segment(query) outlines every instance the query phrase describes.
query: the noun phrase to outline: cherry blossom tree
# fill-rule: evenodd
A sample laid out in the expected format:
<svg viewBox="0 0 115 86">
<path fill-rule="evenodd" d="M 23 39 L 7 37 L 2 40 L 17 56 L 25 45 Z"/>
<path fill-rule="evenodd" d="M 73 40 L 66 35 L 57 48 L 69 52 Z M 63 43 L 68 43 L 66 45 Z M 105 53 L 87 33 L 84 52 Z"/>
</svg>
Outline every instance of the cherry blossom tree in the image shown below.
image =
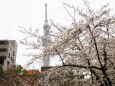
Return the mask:
<svg viewBox="0 0 115 86">
<path fill-rule="evenodd" d="M 52 22 L 53 28 L 54 26 L 57 30 L 57 34 L 53 31 L 49 34 L 54 37 L 53 38 L 52 42 L 43 51 L 39 56 L 34 56 L 32 60 L 29 62 L 33 62 L 37 59 L 42 58 L 44 54 L 45 55 L 51 56 L 56 59 L 58 55 L 58 58 L 59 56 L 62 62 L 62 65 L 52 68 L 44 72 L 43 71 L 43 76 L 42 78 L 38 78 L 38 84 L 43 84 L 40 86 L 44 86 L 51 85 L 51 83 L 56 83 L 52 80 L 54 80 L 63 84 L 61 85 L 63 86 L 65 81 L 68 82 L 69 78 L 71 82 L 75 82 L 75 84 L 73 85 L 67 85 L 70 86 L 78 85 L 77 81 L 78 82 L 83 83 L 82 86 L 107 86 L 111 86 L 115 84 L 115 46 L 114 48 L 115 42 L 115 17 L 110 15 L 110 9 L 107 9 L 108 5 L 106 5 L 102 6 L 100 10 L 96 11 L 91 10 L 87 2 L 84 2 L 85 6 L 86 9 L 84 10 L 77 9 L 70 5 L 63 3 L 65 9 L 68 11 L 66 8 L 67 7 L 74 9 L 74 12 L 80 16 L 81 16 L 81 18 L 78 22 L 74 17 L 72 17 L 70 13 L 69 13 L 73 20 L 71 25 L 67 27 L 66 26 L 62 26 L 56 25 Z M 37 49 L 42 45 L 40 41 L 36 41 L 39 42 L 38 44 L 34 43 L 29 43 L 27 40 L 28 37 L 21 41 L 22 45 L 23 44 L 29 45 Z M 40 36 L 37 35 L 37 36 L 23 28 L 22 32 L 29 34 L 29 37 L 35 37 L 39 40 Z M 78 76 L 80 72 L 83 72 L 79 75 L 86 75 L 83 73 L 89 73 L 89 78 L 78 78 Z M 73 72 L 75 74 L 73 78 L 67 77 L 64 75 L 70 76 Z M 79 73 L 74 72 L 78 67 L 77 71 L 79 68 Z M 70 68 L 72 72 L 69 70 Z M 67 74 L 72 73 L 69 75 Z M 79 81 L 82 80 L 82 82 Z"/>
</svg>

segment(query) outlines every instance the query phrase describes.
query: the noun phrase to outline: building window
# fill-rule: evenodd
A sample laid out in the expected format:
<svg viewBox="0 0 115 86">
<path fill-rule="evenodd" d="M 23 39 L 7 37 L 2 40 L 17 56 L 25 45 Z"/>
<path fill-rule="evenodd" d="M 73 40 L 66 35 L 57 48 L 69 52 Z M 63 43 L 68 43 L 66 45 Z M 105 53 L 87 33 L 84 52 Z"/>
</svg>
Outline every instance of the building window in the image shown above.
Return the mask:
<svg viewBox="0 0 115 86">
<path fill-rule="evenodd" d="M 10 52 L 8 57 L 10 58 Z"/>
<path fill-rule="evenodd" d="M 9 61 L 7 63 L 7 69 L 10 69 L 11 67 L 11 65 Z"/>
<path fill-rule="evenodd" d="M 12 50 L 11 46 L 10 48 L 10 52 Z"/>
<path fill-rule="evenodd" d="M 15 51 L 13 51 L 13 56 L 15 56 Z"/>
<path fill-rule="evenodd" d="M 12 56 L 11 59 L 12 63 L 14 63 L 14 58 Z"/>
<path fill-rule="evenodd" d="M 0 59 L 0 64 L 3 64 L 4 63 L 4 59 Z"/>
</svg>

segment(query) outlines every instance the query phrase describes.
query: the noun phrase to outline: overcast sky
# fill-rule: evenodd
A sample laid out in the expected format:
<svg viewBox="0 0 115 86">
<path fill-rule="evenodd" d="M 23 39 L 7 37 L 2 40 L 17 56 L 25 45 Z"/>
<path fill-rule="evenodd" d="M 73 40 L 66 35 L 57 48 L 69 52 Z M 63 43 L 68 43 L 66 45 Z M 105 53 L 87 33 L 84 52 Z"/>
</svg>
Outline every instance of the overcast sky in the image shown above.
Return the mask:
<svg viewBox="0 0 115 86">
<path fill-rule="evenodd" d="M 19 27 L 17 26 L 21 26 L 27 28 L 31 27 L 36 28 L 42 29 L 42 28 L 44 21 L 44 5 L 47 1 L 48 5 L 48 19 L 52 19 L 54 22 L 64 24 L 69 24 L 67 23 L 71 21 L 71 19 L 67 13 L 64 9 L 62 4 L 62 0 L 4 0 L 0 0 L 0 39 L 2 39 L 17 40 L 18 44 L 17 62 L 17 64 L 21 64 L 23 66 L 25 65 L 27 57 L 22 56 L 24 52 L 26 52 L 23 47 L 19 44 L 19 40 L 24 36 L 18 32 Z M 108 7 L 112 8 L 112 11 L 114 14 L 115 10 L 115 0 L 89 0 L 92 9 L 97 9 L 102 5 L 109 3 L 110 3 L 110 6 Z M 65 2 L 76 5 L 76 7 L 82 7 L 83 3 L 82 0 L 63 0 Z"/>
</svg>

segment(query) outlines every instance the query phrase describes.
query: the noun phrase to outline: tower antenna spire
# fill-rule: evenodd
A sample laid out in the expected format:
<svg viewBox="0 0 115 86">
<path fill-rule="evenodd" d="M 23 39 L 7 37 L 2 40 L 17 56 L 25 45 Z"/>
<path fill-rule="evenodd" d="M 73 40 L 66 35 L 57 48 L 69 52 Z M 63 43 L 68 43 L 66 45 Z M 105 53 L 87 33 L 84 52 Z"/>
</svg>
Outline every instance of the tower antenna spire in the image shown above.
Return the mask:
<svg viewBox="0 0 115 86">
<path fill-rule="evenodd" d="M 47 16 L 47 3 L 45 3 L 45 19 L 43 28 L 45 29 L 49 29 L 48 21 Z"/>
<path fill-rule="evenodd" d="M 45 3 L 45 21 L 49 21 L 47 19 L 47 3 Z"/>
</svg>

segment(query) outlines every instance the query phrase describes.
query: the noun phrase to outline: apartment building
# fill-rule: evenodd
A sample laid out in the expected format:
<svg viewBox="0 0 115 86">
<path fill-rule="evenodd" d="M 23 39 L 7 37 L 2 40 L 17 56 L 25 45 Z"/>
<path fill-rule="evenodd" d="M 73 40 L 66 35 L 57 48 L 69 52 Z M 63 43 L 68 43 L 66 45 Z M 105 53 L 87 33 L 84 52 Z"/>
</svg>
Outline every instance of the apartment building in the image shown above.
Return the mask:
<svg viewBox="0 0 115 86">
<path fill-rule="evenodd" d="M 3 70 L 8 70 L 6 69 L 12 68 L 10 67 L 16 63 L 16 61 L 17 47 L 18 47 L 17 42 L 14 40 L 0 40 L 0 66 L 3 67 Z"/>
</svg>

